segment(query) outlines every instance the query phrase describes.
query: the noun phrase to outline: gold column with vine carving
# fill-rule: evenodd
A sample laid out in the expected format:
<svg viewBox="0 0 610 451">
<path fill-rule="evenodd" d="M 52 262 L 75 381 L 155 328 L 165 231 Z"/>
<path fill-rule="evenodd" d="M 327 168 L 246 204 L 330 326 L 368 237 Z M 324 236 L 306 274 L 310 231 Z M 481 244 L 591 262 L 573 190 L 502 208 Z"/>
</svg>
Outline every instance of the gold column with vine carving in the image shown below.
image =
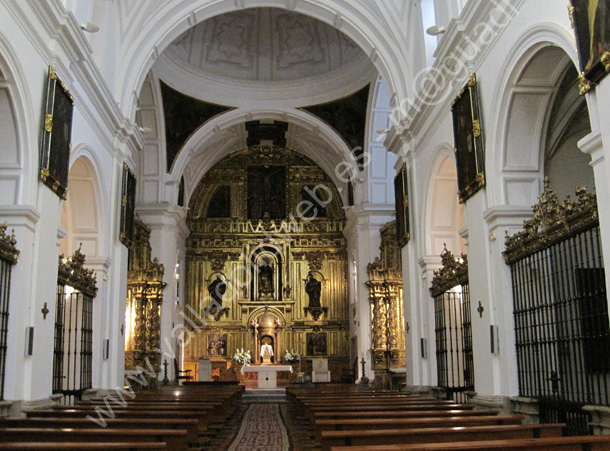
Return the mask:
<svg viewBox="0 0 610 451">
<path fill-rule="evenodd" d="M 377 382 L 386 387 L 390 387 L 390 369 L 405 369 L 405 334 L 403 317 L 404 317 L 401 255 L 396 236 L 396 221 L 391 221 L 381 231 L 382 242 L 380 247 L 381 256 L 367 266 L 369 281 L 365 282 L 369 290 L 369 298 L 371 305 L 371 320 L 372 336 L 371 347 L 373 368 Z"/>
<path fill-rule="evenodd" d="M 157 259 L 151 260 L 150 230 L 141 220 L 136 220 L 135 225 L 134 242 L 130 250 L 128 276 L 127 319 L 127 330 L 125 366 L 125 370 L 134 370 L 138 367 L 147 368 L 151 367 L 159 370 L 160 365 L 159 354 L 154 350 L 160 348 L 161 334 L 161 306 L 163 299 L 162 292 L 166 285 L 163 281 L 164 267 Z M 158 379 L 147 376 L 149 387 L 155 387 Z"/>
</svg>

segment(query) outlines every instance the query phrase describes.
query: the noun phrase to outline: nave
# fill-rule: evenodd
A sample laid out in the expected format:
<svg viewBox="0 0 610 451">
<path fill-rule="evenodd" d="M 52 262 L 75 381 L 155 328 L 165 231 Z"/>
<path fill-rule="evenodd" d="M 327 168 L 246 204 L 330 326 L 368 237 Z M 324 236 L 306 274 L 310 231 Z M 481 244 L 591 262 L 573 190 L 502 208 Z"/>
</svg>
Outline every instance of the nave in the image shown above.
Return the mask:
<svg viewBox="0 0 610 451">
<path fill-rule="evenodd" d="M 234 384 L 188 383 L 181 386 L 170 385 L 155 389 L 135 392 L 125 390 L 103 398 L 82 401 L 72 406 L 56 406 L 51 409 L 29 411 L 26 418 L 0 419 L 0 450 L 116 450 L 143 450 L 150 449 L 214 451 L 338 451 L 427 450 L 432 451 L 471 450 L 610 451 L 610 435 L 564 437 L 566 425 L 561 423 L 526 424 L 524 415 L 508 414 L 489 409 L 475 409 L 474 405 L 439 399 L 427 395 L 376 389 L 365 384 L 292 384 L 284 390 L 246 390 L 243 386 Z"/>
</svg>

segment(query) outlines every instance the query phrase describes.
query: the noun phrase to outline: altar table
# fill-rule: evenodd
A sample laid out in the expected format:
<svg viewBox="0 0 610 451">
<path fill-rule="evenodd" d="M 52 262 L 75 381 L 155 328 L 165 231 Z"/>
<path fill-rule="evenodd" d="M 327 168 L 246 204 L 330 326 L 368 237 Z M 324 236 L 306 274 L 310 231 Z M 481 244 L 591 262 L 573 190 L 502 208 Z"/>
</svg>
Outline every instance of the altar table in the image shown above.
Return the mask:
<svg viewBox="0 0 610 451">
<path fill-rule="evenodd" d="M 241 370 L 242 374 L 249 373 L 257 373 L 258 381 L 258 388 L 277 388 L 277 372 L 288 372 L 292 373 L 292 366 L 288 365 L 264 365 L 256 366 L 244 365 Z"/>
</svg>

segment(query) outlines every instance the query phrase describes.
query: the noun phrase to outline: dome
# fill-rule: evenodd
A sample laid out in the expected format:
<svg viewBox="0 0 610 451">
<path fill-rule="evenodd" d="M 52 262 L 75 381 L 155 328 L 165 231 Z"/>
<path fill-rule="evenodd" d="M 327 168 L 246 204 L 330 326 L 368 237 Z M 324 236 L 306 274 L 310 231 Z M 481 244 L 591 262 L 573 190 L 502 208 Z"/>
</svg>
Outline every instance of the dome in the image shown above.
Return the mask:
<svg viewBox="0 0 610 451">
<path fill-rule="evenodd" d="M 277 317 L 271 313 L 267 312 L 266 311 L 259 319 L 259 327 L 266 328 L 272 328 L 276 326 L 276 323 Z"/>
<path fill-rule="evenodd" d="M 297 13 L 276 8 L 253 8 L 220 15 L 205 21 L 187 30 L 166 49 L 165 55 L 179 65 L 209 75 L 249 81 L 289 81 L 321 76 L 357 60 L 368 61 L 366 55 L 351 39 L 333 27 L 313 18 Z"/>
</svg>

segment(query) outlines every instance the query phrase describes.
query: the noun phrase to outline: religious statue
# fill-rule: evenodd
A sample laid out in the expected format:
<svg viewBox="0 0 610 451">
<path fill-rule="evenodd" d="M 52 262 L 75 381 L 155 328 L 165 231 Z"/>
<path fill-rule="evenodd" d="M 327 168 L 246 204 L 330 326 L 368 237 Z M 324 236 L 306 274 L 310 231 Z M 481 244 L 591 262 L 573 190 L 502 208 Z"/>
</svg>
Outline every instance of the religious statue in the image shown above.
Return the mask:
<svg viewBox="0 0 610 451">
<path fill-rule="evenodd" d="M 271 261 L 267 259 L 263 259 L 261 264 L 258 266 L 259 272 L 258 279 L 259 277 L 259 299 L 272 300 L 274 291 L 273 283 L 273 279 L 274 273 Z"/>
<path fill-rule="evenodd" d="M 260 355 L 262 360 L 263 365 L 264 364 L 270 364 L 271 362 L 271 358 L 274 355 L 272 346 L 267 342 L 264 342 L 264 343 L 261 347 Z"/>
<path fill-rule="evenodd" d="M 227 287 L 226 283 L 222 279 L 220 274 L 218 274 L 215 280 L 208 286 L 208 290 L 210 295 L 211 300 L 211 304 L 218 307 L 222 307 L 222 298 L 226 291 Z"/>
<path fill-rule="evenodd" d="M 309 308 L 321 307 L 320 299 L 321 293 L 321 282 L 316 279 L 310 271 L 307 277 L 306 281 L 305 290 L 309 297 Z"/>
</svg>

